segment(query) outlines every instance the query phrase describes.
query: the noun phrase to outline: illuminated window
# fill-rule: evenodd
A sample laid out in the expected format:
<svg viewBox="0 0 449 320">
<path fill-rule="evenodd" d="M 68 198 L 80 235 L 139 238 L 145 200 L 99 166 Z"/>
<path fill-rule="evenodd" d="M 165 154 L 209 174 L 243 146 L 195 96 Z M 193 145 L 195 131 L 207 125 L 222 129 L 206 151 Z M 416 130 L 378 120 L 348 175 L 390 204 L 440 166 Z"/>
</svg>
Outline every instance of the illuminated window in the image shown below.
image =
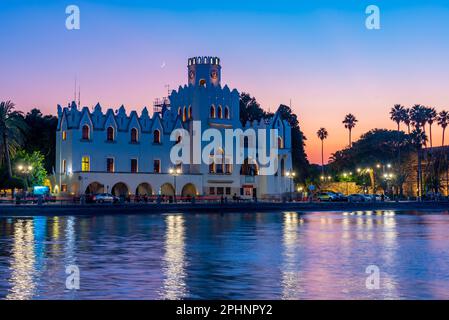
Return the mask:
<svg viewBox="0 0 449 320">
<path fill-rule="evenodd" d="M 283 139 L 280 137 L 278 137 L 278 148 L 280 149 L 284 148 Z"/>
<path fill-rule="evenodd" d="M 90 138 L 90 129 L 88 125 L 84 125 L 82 128 L 82 139 L 85 140 L 89 140 Z"/>
<path fill-rule="evenodd" d="M 134 143 L 138 142 L 138 130 L 136 128 L 132 128 L 131 131 L 131 142 Z"/>
<path fill-rule="evenodd" d="M 67 137 L 67 132 L 66 131 L 62 131 L 62 140 L 65 141 Z"/>
<path fill-rule="evenodd" d="M 61 184 L 61 192 L 67 192 L 67 185 L 65 184 Z"/>
<path fill-rule="evenodd" d="M 203 87 L 207 86 L 206 85 L 206 80 L 202 79 L 199 81 L 199 85 Z"/>
<path fill-rule="evenodd" d="M 112 127 L 108 127 L 107 130 L 107 141 L 114 141 L 114 128 Z"/>
<path fill-rule="evenodd" d="M 184 122 L 187 121 L 187 110 L 185 106 L 183 109 L 183 120 Z"/>
<path fill-rule="evenodd" d="M 228 106 L 225 107 L 224 118 L 226 119 L 230 119 L 230 115 L 229 108 Z"/>
<path fill-rule="evenodd" d="M 90 171 L 90 158 L 87 156 L 83 156 L 82 159 L 82 168 L 81 168 L 83 172 L 87 172 Z"/>
<path fill-rule="evenodd" d="M 106 168 L 108 173 L 109 171 L 110 173 L 114 172 L 114 159 L 112 158 L 107 158 L 106 164 L 107 168 Z"/>
<path fill-rule="evenodd" d="M 188 118 L 191 119 L 192 119 L 192 108 L 193 107 L 189 106 L 188 113 Z"/>
<path fill-rule="evenodd" d="M 161 142 L 160 135 L 160 131 L 158 130 L 154 130 L 153 135 L 153 142 L 157 144 L 160 144 Z"/>
<path fill-rule="evenodd" d="M 215 118 L 215 107 L 213 104 L 210 108 L 210 118 Z"/>
<path fill-rule="evenodd" d="M 66 168 L 66 161 L 64 158 L 62 161 L 62 173 L 65 174 L 67 173 Z"/>
</svg>

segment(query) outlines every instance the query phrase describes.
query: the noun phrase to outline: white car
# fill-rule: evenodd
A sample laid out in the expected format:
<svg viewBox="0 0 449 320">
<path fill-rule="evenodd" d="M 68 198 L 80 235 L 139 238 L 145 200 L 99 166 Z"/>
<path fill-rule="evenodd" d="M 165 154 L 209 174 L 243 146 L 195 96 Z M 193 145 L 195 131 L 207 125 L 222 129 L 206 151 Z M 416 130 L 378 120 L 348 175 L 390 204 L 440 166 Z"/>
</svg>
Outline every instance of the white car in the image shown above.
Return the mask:
<svg viewBox="0 0 449 320">
<path fill-rule="evenodd" d="M 114 203 L 118 201 L 118 198 L 111 194 L 105 193 L 101 193 L 93 196 L 93 201 L 97 203 Z"/>
</svg>

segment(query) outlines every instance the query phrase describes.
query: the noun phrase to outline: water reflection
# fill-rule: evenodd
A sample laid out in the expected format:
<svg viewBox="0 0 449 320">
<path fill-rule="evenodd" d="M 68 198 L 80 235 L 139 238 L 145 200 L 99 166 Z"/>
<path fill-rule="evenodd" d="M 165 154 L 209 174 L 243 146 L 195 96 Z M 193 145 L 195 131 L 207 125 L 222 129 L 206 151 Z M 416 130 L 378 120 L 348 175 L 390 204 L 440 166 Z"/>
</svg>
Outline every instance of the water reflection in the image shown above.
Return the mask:
<svg viewBox="0 0 449 320">
<path fill-rule="evenodd" d="M 225 299 L 377 299 L 408 298 L 413 299 L 446 298 L 449 294 L 449 215 L 436 213 L 401 213 L 390 211 L 357 211 L 353 212 L 315 212 L 311 213 L 281 212 L 250 214 L 184 214 L 86 217 L 71 217 L 0 218 L 0 298 L 13 299 L 83 299 L 154 298 L 167 299 L 202 298 Z M 72 264 L 79 266 L 81 273 L 81 289 L 76 292 L 65 289 L 65 267 Z M 367 275 L 364 270 L 371 265 L 377 265 L 381 271 L 380 290 L 368 290 L 365 285 Z"/>
<path fill-rule="evenodd" d="M 34 266 L 35 260 L 34 245 L 33 220 L 18 220 L 14 222 L 14 227 L 13 240 L 14 238 L 10 262 L 11 278 L 9 279 L 11 288 L 5 299 L 15 300 L 20 299 L 30 299 L 33 297 L 35 289 L 34 274 Z"/>
<path fill-rule="evenodd" d="M 283 217 L 283 260 L 284 260 L 282 268 L 282 299 L 293 299 L 297 298 L 298 293 L 302 291 L 300 280 L 301 277 L 297 260 L 297 251 L 298 247 L 297 243 L 298 235 L 298 227 L 302 220 L 300 218 L 298 212 L 284 212 Z"/>
<path fill-rule="evenodd" d="M 165 240 L 165 253 L 163 259 L 163 272 L 165 277 L 164 279 L 162 297 L 164 299 L 176 300 L 184 298 L 187 294 L 187 290 L 185 281 L 186 275 L 185 269 L 186 265 L 185 260 L 185 234 L 184 217 L 180 214 L 176 215 L 167 215 L 165 218 L 166 227 Z"/>
</svg>

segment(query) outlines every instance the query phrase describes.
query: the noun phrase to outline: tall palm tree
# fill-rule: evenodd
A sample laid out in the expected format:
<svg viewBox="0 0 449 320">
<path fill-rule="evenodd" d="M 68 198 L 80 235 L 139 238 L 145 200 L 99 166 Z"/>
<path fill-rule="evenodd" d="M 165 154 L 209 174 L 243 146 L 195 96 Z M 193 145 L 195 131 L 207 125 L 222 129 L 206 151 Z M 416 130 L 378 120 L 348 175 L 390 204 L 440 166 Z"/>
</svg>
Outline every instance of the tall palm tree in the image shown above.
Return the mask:
<svg viewBox="0 0 449 320">
<path fill-rule="evenodd" d="M 404 108 L 402 118 L 403 118 L 402 122 L 403 121 L 407 127 L 408 133 L 409 134 L 411 133 L 410 126 L 411 122 L 410 115 L 410 108 Z"/>
<path fill-rule="evenodd" d="M 449 112 L 442 110 L 438 115 L 437 120 L 437 124 L 442 127 L 443 131 L 442 138 L 442 146 L 444 146 L 445 134 L 446 127 L 448 126 L 449 122 Z"/>
<path fill-rule="evenodd" d="M 402 105 L 398 104 L 395 104 L 393 108 L 391 109 L 390 114 L 390 119 L 396 123 L 397 125 L 397 130 L 399 133 L 400 129 L 400 124 L 404 119 L 404 115 L 405 109 Z"/>
<path fill-rule="evenodd" d="M 351 114 L 347 114 L 342 122 L 345 126 L 346 130 L 347 128 L 349 132 L 349 147 L 353 146 L 352 145 L 352 143 L 351 136 L 352 130 L 355 126 L 358 121 L 355 117 L 355 116 Z"/>
<path fill-rule="evenodd" d="M 317 131 L 317 135 L 318 137 L 321 141 L 321 149 L 322 167 L 322 173 L 324 176 L 324 138 L 325 140 L 328 136 L 328 133 L 326 129 L 325 128 L 321 128 Z"/>
<path fill-rule="evenodd" d="M 398 104 L 397 104 L 395 105 L 394 105 L 390 112 L 390 119 L 394 121 L 397 125 L 397 139 L 396 143 L 397 153 L 397 169 L 400 174 L 401 171 L 401 153 L 400 132 L 400 123 L 404 121 L 408 118 L 408 115 L 406 110 L 402 105 Z"/>
<path fill-rule="evenodd" d="M 412 145 L 416 148 L 417 152 L 418 164 L 417 176 L 418 194 L 419 199 L 421 199 L 422 195 L 423 188 L 422 169 L 422 160 L 421 151 L 423 144 L 425 144 L 427 140 L 427 137 L 424 131 L 419 127 L 415 129 L 414 129 L 412 133 L 411 134 L 411 141 Z"/>
<path fill-rule="evenodd" d="M 22 141 L 24 133 L 26 129 L 26 122 L 25 124 L 21 111 L 14 111 L 15 105 L 10 101 L 0 102 L 0 145 L 1 147 L 0 152 L 2 163 L 6 165 L 8 177 L 11 178 L 12 176 L 11 159 L 11 155 L 14 154 L 17 149 Z"/>
<path fill-rule="evenodd" d="M 430 147 L 432 147 L 432 125 L 437 119 L 437 113 L 435 109 L 435 108 L 430 107 L 426 107 L 425 110 L 426 118 L 427 122 L 429 125 L 429 131 L 430 143 Z"/>
<path fill-rule="evenodd" d="M 425 125 L 427 121 L 426 116 L 426 109 L 423 105 L 415 104 L 410 110 L 410 120 L 415 129 L 417 129 L 422 128 L 424 133 L 425 133 Z"/>
</svg>

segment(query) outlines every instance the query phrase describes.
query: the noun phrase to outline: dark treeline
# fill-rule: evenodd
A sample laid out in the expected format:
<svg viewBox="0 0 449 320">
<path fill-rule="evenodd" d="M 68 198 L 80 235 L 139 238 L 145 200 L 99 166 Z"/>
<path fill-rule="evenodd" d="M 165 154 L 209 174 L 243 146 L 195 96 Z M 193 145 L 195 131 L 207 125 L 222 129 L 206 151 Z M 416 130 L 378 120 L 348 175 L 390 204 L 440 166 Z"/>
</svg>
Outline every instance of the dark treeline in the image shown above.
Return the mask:
<svg viewBox="0 0 449 320">
<path fill-rule="evenodd" d="M 11 101 L 0 102 L 0 188 L 25 188 L 34 185 L 41 185 L 44 181 L 48 173 L 52 173 L 55 163 L 55 142 L 56 136 L 57 118 L 50 115 L 44 116 L 38 109 L 34 109 L 25 114 L 15 109 L 15 105 Z"/>
<path fill-rule="evenodd" d="M 292 128 L 291 136 L 292 142 L 292 156 L 293 170 L 297 175 L 296 181 L 307 181 L 311 176 L 310 167 L 305 150 L 305 144 L 306 138 L 300 128 L 298 119 L 289 106 L 281 104 L 278 109 L 282 119 L 287 120 Z M 250 96 L 250 94 L 242 92 L 240 96 L 240 117 L 243 127 L 247 121 L 252 121 L 256 120 L 258 121 L 272 117 L 274 113 L 267 112 L 263 110 L 255 98 Z"/>
</svg>

